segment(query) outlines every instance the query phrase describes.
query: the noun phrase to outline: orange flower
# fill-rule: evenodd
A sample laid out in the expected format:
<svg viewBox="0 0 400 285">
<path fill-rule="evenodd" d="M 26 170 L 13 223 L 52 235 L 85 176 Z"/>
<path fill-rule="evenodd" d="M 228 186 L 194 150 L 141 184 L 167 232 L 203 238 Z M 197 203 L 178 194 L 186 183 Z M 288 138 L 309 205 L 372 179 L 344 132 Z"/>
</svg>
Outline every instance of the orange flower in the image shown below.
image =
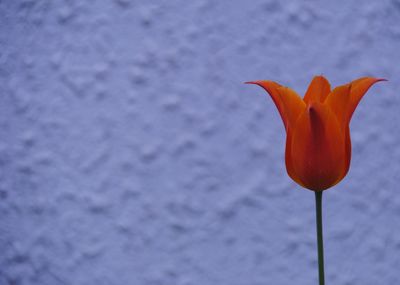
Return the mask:
<svg viewBox="0 0 400 285">
<path fill-rule="evenodd" d="M 362 97 L 374 83 L 386 80 L 368 77 L 364 77 L 338 87 L 331 91 L 329 81 L 322 76 L 316 76 L 312 81 L 303 99 L 293 90 L 272 81 L 255 81 L 246 83 L 259 85 L 269 93 L 281 116 L 287 133 L 285 161 L 288 174 L 293 180 L 302 186 L 314 191 L 321 191 L 333 186 L 342 180 L 348 172 L 351 158 L 351 144 L 349 126 L 352 115 Z"/>
</svg>

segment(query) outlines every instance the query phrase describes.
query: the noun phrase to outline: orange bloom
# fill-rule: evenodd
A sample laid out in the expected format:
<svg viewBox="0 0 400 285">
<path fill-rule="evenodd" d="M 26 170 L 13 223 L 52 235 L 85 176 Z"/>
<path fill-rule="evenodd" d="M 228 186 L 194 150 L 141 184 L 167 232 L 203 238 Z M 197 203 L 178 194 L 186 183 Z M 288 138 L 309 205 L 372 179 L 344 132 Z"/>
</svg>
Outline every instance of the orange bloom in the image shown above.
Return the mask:
<svg viewBox="0 0 400 285">
<path fill-rule="evenodd" d="M 363 96 L 374 83 L 385 80 L 368 77 L 364 77 L 353 81 L 345 85 L 337 87 L 331 91 L 329 81 L 322 76 L 316 76 L 312 81 L 303 99 L 293 90 L 272 81 L 255 81 L 246 83 L 259 85 L 269 93 L 279 112 L 284 124 L 287 133 L 285 161 L 288 175 L 296 182 L 302 186 L 314 191 L 321 191 L 333 186 L 342 180 L 348 172 L 351 158 L 351 144 L 349 124 L 354 111 Z"/>
</svg>

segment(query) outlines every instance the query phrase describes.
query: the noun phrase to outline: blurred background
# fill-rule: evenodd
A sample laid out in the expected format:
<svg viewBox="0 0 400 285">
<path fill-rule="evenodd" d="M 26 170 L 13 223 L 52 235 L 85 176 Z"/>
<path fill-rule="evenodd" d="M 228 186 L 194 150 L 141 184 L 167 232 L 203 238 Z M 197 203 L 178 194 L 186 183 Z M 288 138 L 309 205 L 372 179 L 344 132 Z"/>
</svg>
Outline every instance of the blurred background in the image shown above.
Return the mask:
<svg viewBox="0 0 400 285">
<path fill-rule="evenodd" d="M 0 0 L 0 285 L 111 284 L 156 285 L 258 285 L 317 284 L 317 260 L 315 226 L 314 193 L 301 188 L 287 177 L 284 161 L 285 134 L 282 122 L 269 96 L 260 87 L 244 85 L 244 81 L 260 79 L 275 80 L 303 94 L 313 76 L 324 74 L 335 87 L 362 76 L 384 77 L 390 81 L 372 86 L 359 106 L 351 123 L 353 149 L 352 166 L 346 179 L 324 194 L 324 219 L 326 278 L 328 284 L 345 285 L 400 284 L 400 197 L 398 182 L 400 175 L 399 119 L 400 95 L 400 1 L 290 1 L 268 0 L 240 1 L 152 1 L 106 0 L 100 1 Z"/>
</svg>

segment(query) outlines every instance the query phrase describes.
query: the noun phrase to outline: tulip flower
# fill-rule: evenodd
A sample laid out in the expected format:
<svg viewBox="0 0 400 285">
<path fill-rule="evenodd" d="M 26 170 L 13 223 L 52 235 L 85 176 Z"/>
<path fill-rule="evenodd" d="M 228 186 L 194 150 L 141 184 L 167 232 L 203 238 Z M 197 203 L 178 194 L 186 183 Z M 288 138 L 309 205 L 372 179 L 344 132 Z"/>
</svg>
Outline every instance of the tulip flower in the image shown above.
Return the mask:
<svg viewBox="0 0 400 285">
<path fill-rule="evenodd" d="M 355 110 L 363 96 L 373 84 L 385 80 L 369 77 L 363 77 L 331 90 L 328 80 L 322 76 L 315 76 L 302 99 L 296 92 L 273 81 L 254 81 L 246 83 L 259 85 L 268 92 L 277 108 L 282 119 L 287 134 L 286 143 L 285 161 L 288 174 L 294 181 L 305 188 L 315 191 L 316 196 L 318 248 L 320 284 L 324 284 L 322 232 L 322 217 L 321 210 L 322 192 L 340 182 L 346 175 L 349 169 L 351 157 L 351 143 L 349 127 L 350 121 Z"/>
<path fill-rule="evenodd" d="M 331 91 L 329 82 L 322 76 L 316 76 L 312 81 L 303 99 L 294 91 L 288 87 L 284 87 L 272 81 L 256 81 L 247 83 L 259 85 L 268 92 L 275 104 L 281 116 L 287 133 L 285 162 L 288 174 L 295 182 L 308 189 L 315 191 L 320 191 L 330 188 L 342 180 L 349 170 L 351 155 L 351 144 L 349 126 L 352 115 L 362 97 L 373 84 L 383 80 L 369 77 L 360 78 L 348 84 L 338 87 Z"/>
</svg>

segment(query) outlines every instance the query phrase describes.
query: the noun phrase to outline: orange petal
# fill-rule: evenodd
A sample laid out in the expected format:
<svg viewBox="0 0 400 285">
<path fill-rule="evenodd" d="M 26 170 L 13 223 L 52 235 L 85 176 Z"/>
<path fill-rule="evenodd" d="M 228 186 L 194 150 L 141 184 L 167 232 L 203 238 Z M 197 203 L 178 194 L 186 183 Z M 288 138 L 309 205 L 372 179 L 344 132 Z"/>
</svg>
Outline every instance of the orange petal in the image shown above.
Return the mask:
<svg viewBox="0 0 400 285">
<path fill-rule="evenodd" d="M 272 81 L 256 81 L 252 82 L 246 82 L 246 83 L 259 85 L 263 88 L 269 93 L 277 108 L 280 114 L 285 126 L 286 131 L 288 130 L 289 126 L 293 126 L 299 115 L 305 108 L 306 106 L 302 99 L 296 92 L 289 88 L 283 87 L 277 83 Z"/>
<path fill-rule="evenodd" d="M 307 104 L 311 102 L 324 102 L 324 101 L 330 92 L 331 90 L 330 84 L 328 80 L 325 77 L 321 76 L 315 76 L 311 82 L 304 97 L 304 100 Z"/>
<path fill-rule="evenodd" d="M 350 99 L 351 84 L 347 84 L 335 88 L 328 96 L 324 104 L 328 106 L 333 112 L 336 116 L 343 130 L 348 123 L 348 118 Z"/>
<path fill-rule="evenodd" d="M 284 114 L 285 118 L 286 118 L 288 127 L 293 127 L 295 124 L 300 114 L 305 110 L 306 106 L 305 102 L 304 102 L 298 94 L 293 90 L 287 87 L 279 87 L 278 90 L 282 102 Z"/>
<path fill-rule="evenodd" d="M 312 105 L 303 111 L 297 121 L 290 139 L 291 141 L 286 150 L 288 154 L 286 161 L 289 174 L 295 181 L 300 180 L 302 185 L 309 189 L 316 191 L 322 191 L 336 184 L 344 177 L 346 170 L 346 155 L 345 138 L 334 113 L 326 106 L 320 103 L 312 103 Z"/>
<path fill-rule="evenodd" d="M 344 168 L 343 178 L 348 172 L 350 167 L 351 157 L 351 141 L 349 125 L 347 123 L 347 126 L 345 126 L 344 136 L 345 144 L 345 170 Z M 336 182 L 338 183 L 340 180 Z"/>
<path fill-rule="evenodd" d="M 292 136 L 293 131 L 292 129 L 288 129 L 287 133 L 286 144 L 285 159 L 286 169 L 288 174 L 295 182 L 304 187 L 307 188 L 303 183 L 300 178 L 295 171 L 293 164 L 292 151 Z"/>
<path fill-rule="evenodd" d="M 266 91 L 267 91 L 277 108 L 286 128 L 286 121 L 284 115 L 283 108 L 280 96 L 278 91 L 277 90 L 281 85 L 273 81 L 259 80 L 261 81 L 256 81 L 244 82 L 247 84 L 253 84 L 257 85 L 261 87 Z"/>
<path fill-rule="evenodd" d="M 368 77 L 364 77 L 354 81 L 351 84 L 350 100 L 349 113 L 349 120 L 350 120 L 356 108 L 364 95 L 372 85 L 378 82 L 382 81 L 386 81 L 386 79 L 381 79 Z"/>
<path fill-rule="evenodd" d="M 332 110 L 335 113 L 343 129 L 349 123 L 354 112 L 359 103 L 364 95 L 372 85 L 380 81 L 385 81 L 385 79 L 380 79 L 368 77 L 364 77 L 353 81 L 351 83 L 335 88 L 328 96 L 325 102 Z"/>
</svg>

